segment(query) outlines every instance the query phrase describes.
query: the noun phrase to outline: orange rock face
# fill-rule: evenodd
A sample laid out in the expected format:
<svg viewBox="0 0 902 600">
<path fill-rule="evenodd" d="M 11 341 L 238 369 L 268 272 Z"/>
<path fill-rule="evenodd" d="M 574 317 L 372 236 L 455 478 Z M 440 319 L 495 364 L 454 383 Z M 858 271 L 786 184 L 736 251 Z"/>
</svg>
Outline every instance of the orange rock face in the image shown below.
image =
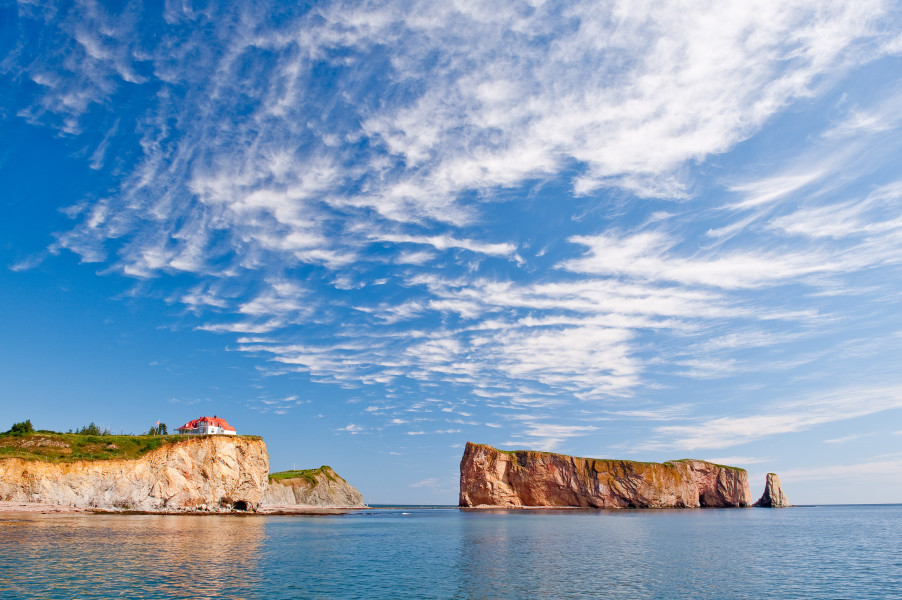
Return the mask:
<svg viewBox="0 0 902 600">
<path fill-rule="evenodd" d="M 460 488 L 459 505 L 464 507 L 554 507 L 609 508 L 680 508 L 703 507 L 745 507 L 751 504 L 747 473 L 742 469 L 722 466 L 699 460 L 683 460 L 660 463 L 646 463 L 623 460 L 609 460 L 573 457 L 546 452 L 524 451 L 505 452 L 488 446 L 468 442 L 460 466 Z"/>
<path fill-rule="evenodd" d="M 54 463 L 14 458 L 0 459 L 0 500 L 68 505 L 75 507 L 163 512 L 175 512 L 189 510 L 230 510 L 234 508 L 253 509 L 258 505 L 266 488 L 269 466 L 266 447 L 262 440 L 244 438 L 240 436 L 203 436 L 165 445 L 135 460 L 103 460 Z"/>
<path fill-rule="evenodd" d="M 780 480 L 778 475 L 774 473 L 767 473 L 766 480 L 765 490 L 762 497 L 753 505 L 757 507 L 779 508 L 792 506 L 791 505 L 782 488 Z"/>
</svg>

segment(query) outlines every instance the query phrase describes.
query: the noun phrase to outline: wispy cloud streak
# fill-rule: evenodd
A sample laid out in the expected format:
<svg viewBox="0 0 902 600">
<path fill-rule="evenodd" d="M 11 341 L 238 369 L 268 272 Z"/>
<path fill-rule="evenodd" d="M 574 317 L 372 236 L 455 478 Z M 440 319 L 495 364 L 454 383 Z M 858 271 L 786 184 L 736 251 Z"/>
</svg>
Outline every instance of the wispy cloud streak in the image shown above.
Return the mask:
<svg viewBox="0 0 902 600">
<path fill-rule="evenodd" d="M 887 2 L 801 1 L 748 3 L 530 3 L 326 2 L 291 12 L 274 2 L 197 10 L 181 3 L 113 10 L 95 2 L 61 5 L 56 13 L 22 2 L 17 15 L 43 34 L 16 42 L 0 71 L 25 97 L 18 117 L 84 145 L 88 166 L 109 178 L 107 188 L 67 210 L 74 226 L 58 234 L 52 253 L 67 249 L 110 271 L 162 288 L 198 330 L 233 335 L 233 350 L 257 359 L 264 374 L 303 373 L 314 382 L 407 397 L 410 411 L 433 410 L 412 400 L 435 388 L 490 408 L 493 422 L 539 407 L 603 405 L 609 417 L 654 421 L 683 418 L 690 401 L 650 407 L 638 398 L 680 380 L 711 381 L 753 371 L 788 371 L 824 355 L 810 348 L 788 360 L 778 349 L 816 338 L 815 327 L 836 323 L 853 310 L 832 298 L 886 288 L 884 269 L 896 269 L 902 257 L 901 185 L 866 148 L 898 149 L 898 94 L 849 109 L 797 148 L 795 160 L 724 175 L 717 167 L 740 142 L 750 141 L 796 102 L 819 99 L 846 73 L 896 51 L 884 32 L 899 22 L 898 8 Z M 834 404 L 795 405 L 775 414 L 708 418 L 701 434 L 689 425 L 662 425 L 656 432 L 682 448 L 711 448 L 816 426 L 855 406 L 836 399 Z M 549 449 L 598 430 L 596 425 L 554 422 L 536 414 L 533 420 L 512 420 L 519 438 Z M 880 183 L 864 190 L 855 182 L 876 172 Z M 417 423 L 410 435 L 448 431 Z M 337 430 L 351 435 L 369 430 L 351 423 Z M 291 400 L 257 408 L 289 411 Z M 38 262 L 25 260 L 12 267 L 26 271 Z M 385 422 L 408 421 L 386 410 Z"/>
</svg>

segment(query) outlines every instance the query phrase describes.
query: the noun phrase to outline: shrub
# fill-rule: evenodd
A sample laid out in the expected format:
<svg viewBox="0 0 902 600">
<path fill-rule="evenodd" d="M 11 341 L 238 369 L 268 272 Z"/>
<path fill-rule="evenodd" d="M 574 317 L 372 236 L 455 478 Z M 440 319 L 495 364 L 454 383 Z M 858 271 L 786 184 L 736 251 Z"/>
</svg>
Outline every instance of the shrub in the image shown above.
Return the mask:
<svg viewBox="0 0 902 600">
<path fill-rule="evenodd" d="M 21 422 L 15 423 L 7 433 L 14 435 L 23 435 L 27 434 L 34 433 L 34 429 L 30 420 L 30 419 Z"/>
<path fill-rule="evenodd" d="M 88 425 L 76 430 L 75 433 L 81 435 L 106 436 L 112 435 L 112 432 L 108 429 L 102 429 L 92 422 Z"/>
</svg>

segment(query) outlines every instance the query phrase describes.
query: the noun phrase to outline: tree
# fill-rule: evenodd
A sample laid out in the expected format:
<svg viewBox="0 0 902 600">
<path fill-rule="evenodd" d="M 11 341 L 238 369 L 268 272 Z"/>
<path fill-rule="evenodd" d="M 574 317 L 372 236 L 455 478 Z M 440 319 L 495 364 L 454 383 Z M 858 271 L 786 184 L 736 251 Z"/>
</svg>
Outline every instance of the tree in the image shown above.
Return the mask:
<svg viewBox="0 0 902 600">
<path fill-rule="evenodd" d="M 14 435 L 23 435 L 31 433 L 35 433 L 30 419 L 13 424 L 10 430 L 6 433 Z"/>
<path fill-rule="evenodd" d="M 113 434 L 109 429 L 102 429 L 93 422 L 92 422 L 87 426 L 85 426 L 75 431 L 76 434 L 83 435 L 108 436 Z"/>
<path fill-rule="evenodd" d="M 168 429 L 165 423 L 158 422 L 158 423 L 151 427 L 147 435 L 155 436 L 158 435 L 168 435 Z"/>
</svg>

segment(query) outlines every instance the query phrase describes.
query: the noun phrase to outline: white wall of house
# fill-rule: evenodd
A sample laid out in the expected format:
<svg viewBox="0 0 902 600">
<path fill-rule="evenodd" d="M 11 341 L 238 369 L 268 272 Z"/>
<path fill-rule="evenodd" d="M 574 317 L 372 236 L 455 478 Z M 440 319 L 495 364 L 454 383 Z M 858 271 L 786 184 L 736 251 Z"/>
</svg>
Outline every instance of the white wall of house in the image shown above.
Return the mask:
<svg viewBox="0 0 902 600">
<path fill-rule="evenodd" d="M 232 435 L 236 435 L 236 431 L 226 430 L 220 427 L 212 425 L 202 425 L 195 430 L 193 429 L 184 429 L 186 430 L 178 429 L 179 433 L 191 435 L 204 435 L 211 434 Z"/>
</svg>

